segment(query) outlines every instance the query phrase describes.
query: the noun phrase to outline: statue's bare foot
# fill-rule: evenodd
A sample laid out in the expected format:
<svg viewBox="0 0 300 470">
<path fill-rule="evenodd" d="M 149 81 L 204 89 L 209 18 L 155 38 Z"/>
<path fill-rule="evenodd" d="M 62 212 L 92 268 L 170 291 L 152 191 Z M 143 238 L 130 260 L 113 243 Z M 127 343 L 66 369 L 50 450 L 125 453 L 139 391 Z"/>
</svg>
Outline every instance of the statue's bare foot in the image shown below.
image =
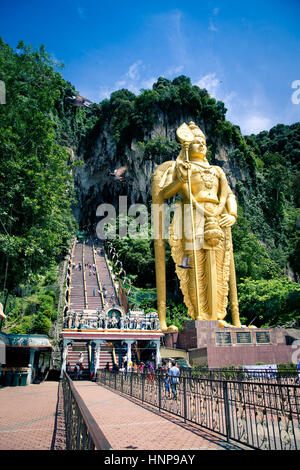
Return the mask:
<svg viewBox="0 0 300 470">
<path fill-rule="evenodd" d="M 177 332 L 178 330 L 178 328 L 174 325 L 170 325 L 169 328 L 166 324 L 162 324 L 160 327 L 161 329 L 164 333 L 168 333 Z"/>
<path fill-rule="evenodd" d="M 176 325 L 171 325 L 167 328 L 167 332 L 176 332 L 178 331 L 178 327 L 174 326 Z"/>
<path fill-rule="evenodd" d="M 226 321 L 222 320 L 218 320 L 218 323 L 220 328 L 224 328 L 226 325 L 226 327 L 230 326 Z"/>
<path fill-rule="evenodd" d="M 231 328 L 239 328 L 242 326 L 240 325 L 234 325 L 230 324 L 224 320 L 218 320 L 219 326 L 219 327 L 224 328 L 224 327 Z"/>
</svg>

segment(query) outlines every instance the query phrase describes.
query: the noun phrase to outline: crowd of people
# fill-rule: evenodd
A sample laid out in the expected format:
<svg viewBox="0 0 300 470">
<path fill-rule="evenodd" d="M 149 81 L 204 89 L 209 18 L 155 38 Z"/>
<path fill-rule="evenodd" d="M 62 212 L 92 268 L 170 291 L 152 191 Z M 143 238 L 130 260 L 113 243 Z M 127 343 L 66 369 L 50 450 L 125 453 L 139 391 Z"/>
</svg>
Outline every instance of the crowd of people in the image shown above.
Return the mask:
<svg viewBox="0 0 300 470">
<path fill-rule="evenodd" d="M 178 388 L 180 374 L 180 370 L 175 360 L 168 364 L 164 362 L 162 364 L 158 369 L 158 371 L 155 371 L 154 365 L 152 361 L 141 362 L 137 363 L 131 361 L 127 362 L 127 356 L 124 356 L 122 364 L 120 368 L 114 363 L 110 369 L 110 364 L 108 361 L 105 367 L 105 370 L 117 373 L 122 373 L 124 374 L 133 372 L 134 373 L 138 373 L 145 374 L 150 383 L 153 384 L 156 372 L 159 372 L 163 378 L 164 385 L 166 398 L 171 399 L 176 399 L 178 392 L 177 388 Z"/>
<path fill-rule="evenodd" d="M 143 360 L 139 362 L 129 361 L 125 355 L 119 368 L 115 362 L 111 367 L 109 362 L 106 363 L 105 370 L 110 372 L 123 374 L 132 373 L 136 373 L 145 374 L 150 384 L 153 384 L 155 377 L 155 373 L 158 372 L 163 378 L 166 399 L 176 399 L 178 393 L 177 389 L 179 384 L 180 370 L 175 360 L 168 364 L 164 362 L 159 366 L 158 371 L 155 371 L 155 366 L 153 361 L 147 360 L 144 364 Z M 73 380 L 78 380 L 82 379 L 84 367 L 83 366 L 83 354 L 81 353 L 78 361 L 72 371 L 70 364 L 68 362 L 66 370 L 68 374 L 73 376 Z"/>
</svg>

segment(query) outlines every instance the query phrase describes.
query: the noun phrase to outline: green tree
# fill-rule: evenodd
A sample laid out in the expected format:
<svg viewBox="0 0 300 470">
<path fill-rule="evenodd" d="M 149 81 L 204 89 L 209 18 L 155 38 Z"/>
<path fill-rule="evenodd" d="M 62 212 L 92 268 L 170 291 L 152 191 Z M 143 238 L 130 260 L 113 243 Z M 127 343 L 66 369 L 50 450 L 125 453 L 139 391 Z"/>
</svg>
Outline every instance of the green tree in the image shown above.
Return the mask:
<svg viewBox="0 0 300 470">
<path fill-rule="evenodd" d="M 67 86 L 60 73 L 56 71 L 57 64 L 46 52 L 43 46 L 38 50 L 34 50 L 20 42 L 15 52 L 0 39 L 0 79 L 5 81 L 7 92 L 7 104 L 0 107 L 0 196 L 1 200 L 0 215 L 0 286 L 10 292 L 33 274 L 45 270 L 54 262 L 58 262 L 66 253 L 76 225 L 71 212 L 71 205 L 74 200 L 73 184 L 68 166 L 69 153 L 57 143 L 53 115 L 56 103 L 61 97 L 62 89 Z"/>
<path fill-rule="evenodd" d="M 300 317 L 299 311 L 300 299 L 300 286 L 296 283 L 281 277 L 281 279 L 258 280 L 246 279 L 238 285 L 238 290 L 241 316 L 248 325 L 251 321 L 256 326 L 294 325 L 299 327 Z"/>
</svg>

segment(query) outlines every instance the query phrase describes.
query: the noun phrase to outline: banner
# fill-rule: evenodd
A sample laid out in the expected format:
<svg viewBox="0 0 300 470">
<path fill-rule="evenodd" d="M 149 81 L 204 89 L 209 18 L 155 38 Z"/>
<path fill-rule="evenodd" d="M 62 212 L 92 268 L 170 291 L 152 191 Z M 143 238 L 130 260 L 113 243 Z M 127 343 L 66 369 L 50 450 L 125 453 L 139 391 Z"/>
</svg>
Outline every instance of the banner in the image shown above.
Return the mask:
<svg viewBox="0 0 300 470">
<path fill-rule="evenodd" d="M 277 376 L 278 369 L 276 364 L 268 364 L 264 365 L 257 365 L 243 366 L 243 370 L 248 379 L 255 378 L 276 378 Z"/>
</svg>

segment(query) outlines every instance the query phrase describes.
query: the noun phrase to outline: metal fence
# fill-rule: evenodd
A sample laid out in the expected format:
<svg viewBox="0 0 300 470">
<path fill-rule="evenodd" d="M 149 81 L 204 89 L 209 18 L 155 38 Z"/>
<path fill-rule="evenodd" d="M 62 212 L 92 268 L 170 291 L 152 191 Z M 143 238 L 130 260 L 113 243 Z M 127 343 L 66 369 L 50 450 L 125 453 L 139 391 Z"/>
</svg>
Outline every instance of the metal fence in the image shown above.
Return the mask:
<svg viewBox="0 0 300 470">
<path fill-rule="evenodd" d="M 114 373 L 102 370 L 97 375 L 97 381 L 99 385 L 103 385 L 135 398 L 178 416 L 182 417 L 185 421 L 189 421 L 224 436 L 228 441 L 232 440 L 256 449 L 273 450 L 293 450 L 300 449 L 300 386 L 265 382 L 203 378 L 197 378 L 189 376 L 180 376 L 178 385 L 168 387 L 165 374 L 150 375 L 135 373 Z M 175 399 L 172 388 L 176 394 Z"/>
<path fill-rule="evenodd" d="M 63 387 L 64 407 L 66 432 L 67 450 L 110 450 L 111 446 L 104 435 L 75 388 L 69 376 L 64 372 L 62 380 Z"/>
<path fill-rule="evenodd" d="M 186 377 L 191 377 L 203 379 L 222 380 L 247 381 L 265 383 L 275 383 L 289 385 L 296 385 L 299 381 L 299 375 L 296 369 L 282 369 L 277 370 L 263 369 L 238 369 L 234 368 L 230 369 L 222 368 L 224 369 L 216 369 L 198 368 L 200 369 L 188 370 L 182 370 L 180 373 Z"/>
</svg>

